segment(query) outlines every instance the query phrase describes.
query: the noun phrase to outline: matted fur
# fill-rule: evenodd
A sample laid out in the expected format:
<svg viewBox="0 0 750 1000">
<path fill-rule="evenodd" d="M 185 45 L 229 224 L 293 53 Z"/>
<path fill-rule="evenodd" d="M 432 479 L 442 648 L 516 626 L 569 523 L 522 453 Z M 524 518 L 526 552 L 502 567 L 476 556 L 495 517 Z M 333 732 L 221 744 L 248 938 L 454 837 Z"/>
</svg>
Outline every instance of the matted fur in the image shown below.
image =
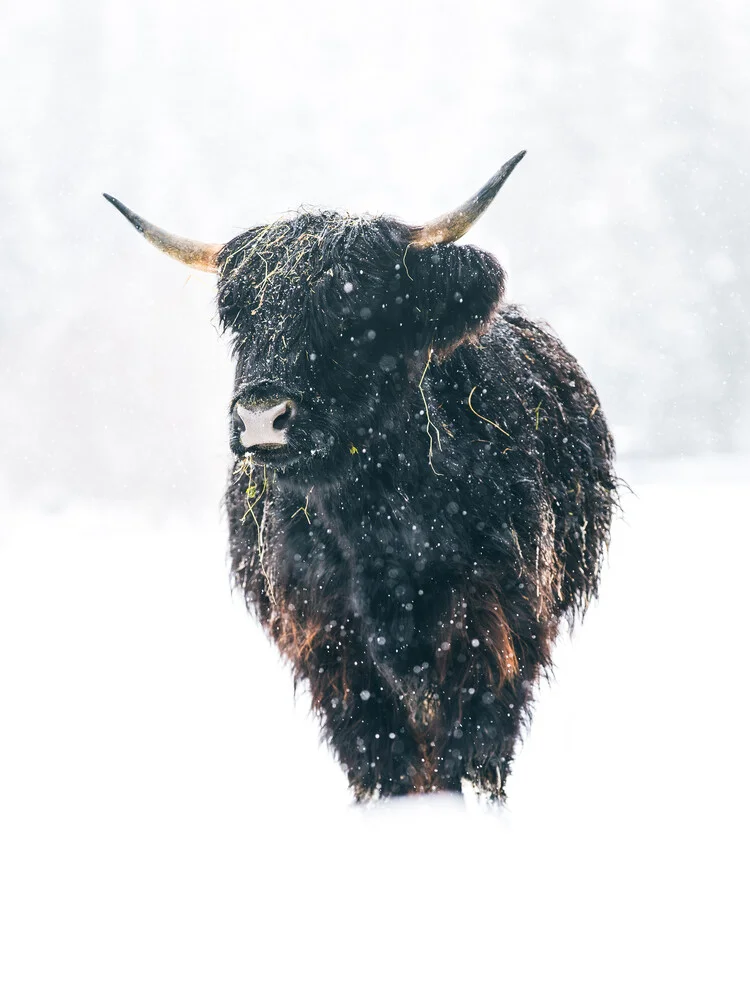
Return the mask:
<svg viewBox="0 0 750 1000">
<path fill-rule="evenodd" d="M 325 736 L 347 773 L 356 798 L 458 788 L 463 777 L 495 796 L 501 795 L 522 727 L 528 721 L 535 682 L 550 665 L 551 648 L 561 620 L 581 615 L 596 591 L 615 498 L 612 443 L 596 394 L 579 366 L 549 329 L 502 302 L 505 275 L 494 257 L 471 246 L 447 244 L 420 251 L 409 245 L 410 229 L 390 218 L 352 218 L 331 213 L 302 213 L 235 238 L 220 253 L 219 306 L 222 323 L 231 333 L 237 365 L 235 404 L 291 397 L 298 408 L 287 448 L 243 457 L 236 430 L 232 440 L 238 456 L 227 494 L 233 575 L 248 604 L 309 690 Z"/>
</svg>

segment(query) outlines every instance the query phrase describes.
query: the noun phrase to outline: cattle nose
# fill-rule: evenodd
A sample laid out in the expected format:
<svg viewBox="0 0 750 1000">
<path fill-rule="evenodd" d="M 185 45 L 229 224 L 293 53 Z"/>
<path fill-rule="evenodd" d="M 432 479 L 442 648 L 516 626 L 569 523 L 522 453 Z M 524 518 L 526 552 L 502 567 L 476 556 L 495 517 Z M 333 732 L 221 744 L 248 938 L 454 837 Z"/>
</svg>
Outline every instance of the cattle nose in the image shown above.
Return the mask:
<svg viewBox="0 0 750 1000">
<path fill-rule="evenodd" d="M 292 400 L 283 400 L 269 406 L 268 402 L 245 406 L 239 402 L 235 405 L 234 419 L 239 433 L 240 444 L 246 449 L 256 446 L 272 446 L 280 447 L 287 444 L 287 430 L 294 420 L 296 409 Z"/>
</svg>

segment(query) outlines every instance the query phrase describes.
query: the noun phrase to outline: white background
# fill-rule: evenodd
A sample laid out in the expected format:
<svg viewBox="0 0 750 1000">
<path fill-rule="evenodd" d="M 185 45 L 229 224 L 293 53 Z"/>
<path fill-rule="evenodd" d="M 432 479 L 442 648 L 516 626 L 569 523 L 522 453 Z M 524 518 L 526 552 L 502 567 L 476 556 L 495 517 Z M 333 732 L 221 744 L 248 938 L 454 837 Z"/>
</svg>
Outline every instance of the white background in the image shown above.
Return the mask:
<svg viewBox="0 0 750 1000">
<path fill-rule="evenodd" d="M 747 323 L 748 8 L 738 3 L 594 2 L 336 4 L 116 2 L 18 5 L 3 18 L 0 183 L 3 204 L 0 429 L 0 922 L 0 994 L 13 998 L 445 995 L 746 997 L 747 883 L 747 512 L 750 495 Z M 106 189 L 163 227 L 200 239 L 221 240 L 302 203 L 393 214 L 418 222 L 463 201 L 514 151 L 530 152 L 473 236 L 509 268 L 512 297 L 551 322 L 591 375 L 614 427 L 628 483 L 599 602 L 572 640 L 563 639 L 500 814 L 431 801 L 363 810 L 351 806 L 345 783 L 283 666 L 229 591 L 220 507 L 227 462 L 226 418 L 231 366 L 215 329 L 214 282 L 154 253 L 99 196 Z"/>
</svg>

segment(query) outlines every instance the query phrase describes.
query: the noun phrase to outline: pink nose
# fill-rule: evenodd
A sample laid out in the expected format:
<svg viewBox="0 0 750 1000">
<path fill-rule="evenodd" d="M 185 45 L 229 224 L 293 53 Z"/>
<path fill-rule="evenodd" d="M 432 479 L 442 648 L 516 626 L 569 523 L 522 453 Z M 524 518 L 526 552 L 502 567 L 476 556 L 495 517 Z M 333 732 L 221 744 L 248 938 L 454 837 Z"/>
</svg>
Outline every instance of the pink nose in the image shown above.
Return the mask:
<svg viewBox="0 0 750 1000">
<path fill-rule="evenodd" d="M 269 407 L 267 403 L 246 407 L 238 402 L 235 407 L 235 418 L 238 428 L 245 427 L 239 433 L 239 441 L 244 448 L 248 449 L 254 446 L 273 446 L 280 447 L 287 444 L 287 431 L 294 418 L 296 410 L 291 400 L 283 400 Z"/>
</svg>

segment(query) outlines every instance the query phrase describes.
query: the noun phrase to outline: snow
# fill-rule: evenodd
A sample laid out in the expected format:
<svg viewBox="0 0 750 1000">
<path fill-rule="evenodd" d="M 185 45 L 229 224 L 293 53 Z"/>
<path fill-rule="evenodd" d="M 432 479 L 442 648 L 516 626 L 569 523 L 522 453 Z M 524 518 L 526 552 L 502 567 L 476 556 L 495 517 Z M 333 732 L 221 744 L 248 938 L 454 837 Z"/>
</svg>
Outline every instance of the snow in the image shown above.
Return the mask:
<svg viewBox="0 0 750 1000">
<path fill-rule="evenodd" d="M 3 24 L 2 194 L 4 295 L 0 331 L 0 998 L 238 998 L 498 995 L 512 997 L 747 997 L 747 667 L 749 458 L 663 461 L 622 468 L 638 496 L 626 496 L 600 601 L 580 630 L 557 648 L 557 681 L 541 691 L 535 721 L 510 783 L 508 808 L 498 814 L 435 799 L 357 810 L 288 673 L 229 592 L 218 495 L 225 477 L 231 362 L 215 328 L 215 280 L 186 270 L 140 241 L 99 195 L 112 190 L 157 223 L 186 236 L 221 241 L 302 204 L 423 221 L 462 202 L 516 149 L 528 146 L 529 157 L 470 239 L 497 256 L 510 275 L 509 298 L 550 321 L 596 385 L 621 454 L 640 457 L 747 449 L 750 424 L 746 199 L 750 6 L 733 0 L 711 3 L 648 0 L 618 6 L 581 0 L 561 14 L 554 0 L 517 4 L 403 2 L 242 4 L 165 0 L 59 3 L 9 4 Z"/>
<path fill-rule="evenodd" d="M 743 519 L 750 503 L 750 461 L 714 459 L 624 467 L 636 495 L 626 494 L 600 599 L 574 637 L 558 644 L 556 680 L 541 691 L 535 721 L 510 781 L 508 806 L 500 812 L 446 798 L 353 807 L 341 772 L 319 740 L 303 694 L 294 701 L 290 675 L 229 591 L 220 515 L 151 521 L 108 508 L 69 507 L 58 513 L 10 510 L 0 526 L 3 613 L 0 707 L 0 892 L 1 986 L 3 997 L 161 998 L 453 996 L 578 997 L 746 997 L 747 822 L 746 787 L 748 678 L 746 645 L 748 538 Z"/>
</svg>

